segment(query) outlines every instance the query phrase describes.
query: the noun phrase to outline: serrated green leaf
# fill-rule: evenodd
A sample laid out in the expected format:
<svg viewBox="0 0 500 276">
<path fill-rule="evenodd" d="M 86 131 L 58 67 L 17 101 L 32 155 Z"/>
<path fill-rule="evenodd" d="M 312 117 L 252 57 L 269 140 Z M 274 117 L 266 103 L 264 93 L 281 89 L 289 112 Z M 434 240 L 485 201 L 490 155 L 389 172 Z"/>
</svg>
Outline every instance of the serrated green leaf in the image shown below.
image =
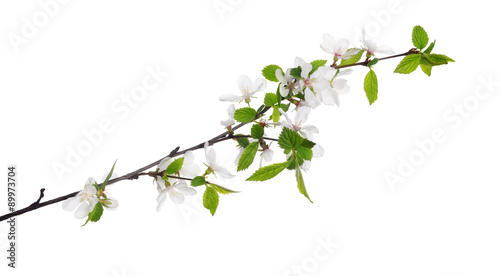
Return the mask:
<svg viewBox="0 0 500 276">
<path fill-rule="evenodd" d="M 435 66 L 441 65 L 448 64 L 448 62 L 455 62 L 454 60 L 445 55 L 439 54 L 427 54 L 425 53 L 421 55 L 428 61 Z"/>
<path fill-rule="evenodd" d="M 303 138 L 296 132 L 288 128 L 284 127 L 281 132 L 279 136 L 278 143 L 281 148 L 285 150 L 293 149 L 301 145 L 303 141 Z"/>
<path fill-rule="evenodd" d="M 421 55 L 419 54 L 410 54 L 401 60 L 394 72 L 394 73 L 407 74 L 408 74 L 416 70 L 421 61 Z"/>
<path fill-rule="evenodd" d="M 364 81 L 364 89 L 370 105 L 374 103 L 377 100 L 378 96 L 378 82 L 377 77 L 374 71 L 370 69 L 370 70 L 367 74 Z"/>
<path fill-rule="evenodd" d="M 309 74 L 310 75 L 311 75 L 316 71 L 317 71 L 319 67 L 324 66 L 327 62 L 327 60 L 314 60 L 312 63 L 311 61 L 312 69 Z"/>
<path fill-rule="evenodd" d="M 219 202 L 219 195 L 215 189 L 211 187 L 207 187 L 204 193 L 203 198 L 203 204 L 206 209 L 210 210 L 212 216 L 214 215 L 218 206 Z"/>
<path fill-rule="evenodd" d="M 247 123 L 254 120 L 256 116 L 257 113 L 256 110 L 250 107 L 246 107 L 235 110 L 234 119 L 242 123 Z"/>
<path fill-rule="evenodd" d="M 262 125 L 258 124 L 254 124 L 251 129 L 251 134 L 252 138 L 257 139 L 259 139 L 263 137 L 264 133 L 264 127 Z"/>
<path fill-rule="evenodd" d="M 210 186 L 218 192 L 218 193 L 222 194 L 239 193 L 236 191 L 234 191 L 230 189 L 226 188 L 216 184 L 210 183 Z"/>
<path fill-rule="evenodd" d="M 435 45 L 436 40 L 434 40 L 427 48 L 423 53 L 430 54 L 433 49 Z"/>
<path fill-rule="evenodd" d="M 432 66 L 428 66 L 423 64 L 420 64 L 420 66 L 422 70 L 426 75 L 431 76 Z"/>
<path fill-rule="evenodd" d="M 311 149 L 317 144 L 307 139 L 304 139 L 301 145 L 301 147 L 303 147 Z"/>
<path fill-rule="evenodd" d="M 111 177 L 113 173 L 117 160 L 116 159 L 112 167 L 112 168 L 103 182 L 101 186 L 101 189 L 104 190 L 107 183 Z"/>
<path fill-rule="evenodd" d="M 277 106 L 273 106 L 272 121 L 276 123 L 277 122 L 279 122 L 280 118 L 280 112 L 278 107 Z"/>
<path fill-rule="evenodd" d="M 369 66 L 369 68 L 373 66 L 378 63 L 379 59 L 378 58 L 374 58 L 374 59 L 370 61 L 367 65 L 368 68 Z"/>
<path fill-rule="evenodd" d="M 312 149 L 299 146 L 297 149 L 297 155 L 303 159 L 306 160 L 311 160 L 313 156 L 313 154 Z"/>
<path fill-rule="evenodd" d="M 104 210 L 102 205 L 99 201 L 94 207 L 94 209 L 88 214 L 88 218 L 84 224 L 81 226 L 85 226 L 89 221 L 95 222 L 99 221 L 102 215 Z"/>
<path fill-rule="evenodd" d="M 296 78 L 301 78 L 301 74 L 302 70 L 300 66 L 299 66 L 295 68 L 292 68 L 290 71 L 290 75 Z"/>
<path fill-rule="evenodd" d="M 182 168 L 183 164 L 184 158 L 179 158 L 170 163 L 166 170 L 166 174 L 170 175 L 176 173 Z"/>
<path fill-rule="evenodd" d="M 418 25 L 414 27 L 412 33 L 412 41 L 414 46 L 419 49 L 423 49 L 428 43 L 429 39 L 427 34 L 425 30 L 420 26 Z"/>
<path fill-rule="evenodd" d="M 289 164 L 289 162 L 284 162 L 282 163 L 278 163 L 262 167 L 253 173 L 246 181 L 265 181 L 275 177 L 277 175 L 285 169 Z"/>
<path fill-rule="evenodd" d="M 274 105 L 278 102 L 276 94 L 272 93 L 266 93 L 264 100 L 265 107 L 266 106 L 272 106 Z"/>
<path fill-rule="evenodd" d="M 191 182 L 191 186 L 195 187 L 203 185 L 207 182 L 206 181 L 205 177 L 201 176 L 196 176 Z"/>
<path fill-rule="evenodd" d="M 240 157 L 238 164 L 237 171 L 241 171 L 247 169 L 253 162 L 259 146 L 258 142 L 252 142 L 244 149 Z"/>
<path fill-rule="evenodd" d="M 264 77 L 268 80 L 273 82 L 277 82 L 279 81 L 276 77 L 276 70 L 279 69 L 283 72 L 283 71 L 280 66 L 272 64 L 273 65 L 269 65 L 264 68 L 263 67 L 262 73 Z"/>
<path fill-rule="evenodd" d="M 300 193 L 304 195 L 311 203 L 313 203 L 308 194 L 306 189 L 302 174 L 299 166 L 297 166 L 295 176 L 296 174 L 297 186 L 298 188 Z"/>
<path fill-rule="evenodd" d="M 236 138 L 236 140 L 240 146 L 244 148 L 248 146 L 250 143 L 248 138 L 244 137 L 242 138 Z M 243 134 L 239 134 L 237 135 L 241 135 Z"/>
<path fill-rule="evenodd" d="M 288 104 L 281 104 L 279 105 L 281 109 L 285 112 L 287 112 L 289 109 L 290 103 Z"/>
<path fill-rule="evenodd" d="M 353 64 L 359 61 L 361 58 L 364 52 L 364 50 L 360 50 L 357 54 L 352 56 L 351 58 L 347 59 L 345 59 L 341 60 L 340 66 L 346 65 Z M 357 48 L 351 48 L 347 50 L 349 51 Z"/>
</svg>

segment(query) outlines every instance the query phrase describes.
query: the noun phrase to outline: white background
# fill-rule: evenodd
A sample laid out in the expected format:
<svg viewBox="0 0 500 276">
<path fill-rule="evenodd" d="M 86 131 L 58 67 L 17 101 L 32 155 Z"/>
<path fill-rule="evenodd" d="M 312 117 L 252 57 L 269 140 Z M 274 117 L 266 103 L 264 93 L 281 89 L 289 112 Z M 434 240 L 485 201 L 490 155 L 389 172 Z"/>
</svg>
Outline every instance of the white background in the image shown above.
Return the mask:
<svg viewBox="0 0 500 276">
<path fill-rule="evenodd" d="M 118 211 L 105 213 L 100 222 L 85 226 L 57 204 L 18 217 L 18 270 L 9 269 L 5 257 L 0 258 L 1 275 L 201 275 L 291 275 L 294 268 L 310 275 L 426 275 L 431 276 L 498 275 L 500 251 L 499 149 L 499 85 L 484 89 L 481 79 L 500 80 L 495 62 L 498 42 L 496 12 L 492 1 L 457 2 L 435 1 L 216 1 L 70 1 L 61 5 L 38 30 L 17 47 L 10 42 L 11 36 L 22 36 L 22 29 L 44 10 L 38 1 L 3 1 L 0 5 L 0 31 L 1 150 L 2 168 L 15 163 L 18 167 L 18 207 L 25 207 L 37 199 L 39 188 L 46 188 L 46 200 L 81 189 L 88 176 L 99 180 L 117 158 L 117 173 L 122 175 L 163 157 L 176 146 L 185 148 L 208 139 L 223 131 L 218 121 L 225 119 L 227 104 L 217 101 L 220 94 L 238 93 L 236 80 L 241 73 L 257 79 L 263 66 L 273 63 L 290 68 L 297 55 L 308 61 L 331 58 L 318 47 L 325 32 L 359 46 L 359 33 L 365 25 L 376 43 L 389 45 L 399 54 L 411 48 L 411 31 L 414 25 L 422 25 L 437 43 L 434 52 L 450 55 L 457 62 L 434 69 L 431 78 L 418 71 L 410 75 L 392 74 L 398 59 L 381 62 L 374 67 L 379 79 L 379 99 L 371 107 L 365 98 L 362 83 L 368 69 L 359 67 L 349 78 L 350 93 L 341 97 L 341 108 L 323 106 L 313 111 L 308 121 L 321 129 L 316 139 L 325 149 L 324 157 L 315 161 L 304 177 L 313 205 L 297 191 L 293 173 L 287 172 L 265 183 L 244 182 L 256 165 L 235 180 L 221 183 L 242 193 L 222 197 L 214 218 L 199 203 L 201 192 L 181 206 L 168 202 L 160 213 L 155 212 L 157 192 L 150 179 L 121 182 L 108 191 L 121 202 Z M 52 166 L 65 163 L 68 152 L 89 139 L 82 133 L 97 129 L 102 120 L 110 120 L 113 129 L 59 179 Z M 421 154 L 416 142 L 431 139 L 433 130 L 440 129 L 445 137 L 401 182 L 391 186 L 384 176 L 389 172 L 397 174 L 402 161 Z M 153 67 L 170 73 L 126 114 L 114 111 L 113 105 L 125 106 L 120 97 L 130 95 Z M 219 157 L 230 169 L 235 153 L 233 143 L 215 147 Z M 7 226 L 3 221 L 0 227 L 1 257 L 6 255 Z M 7 211 L 5 182 L 0 193 L 1 214 Z M 219 15 L 213 3 L 230 5 L 231 9 Z M 459 115 L 452 108 L 465 105 L 467 114 Z M 277 147 L 274 162 L 284 160 Z M 336 245 L 327 250 L 321 245 L 329 241 Z M 196 161 L 202 165 L 204 158 L 199 150 Z M 266 92 L 275 91 L 275 84 L 269 83 Z M 481 100 L 473 93 L 483 92 Z"/>
</svg>

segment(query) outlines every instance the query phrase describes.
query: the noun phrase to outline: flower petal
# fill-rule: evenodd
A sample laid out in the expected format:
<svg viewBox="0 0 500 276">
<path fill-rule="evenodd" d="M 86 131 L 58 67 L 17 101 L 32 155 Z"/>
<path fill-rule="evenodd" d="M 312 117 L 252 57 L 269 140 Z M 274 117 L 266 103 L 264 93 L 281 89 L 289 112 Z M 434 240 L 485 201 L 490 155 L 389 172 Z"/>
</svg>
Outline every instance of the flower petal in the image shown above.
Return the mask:
<svg viewBox="0 0 500 276">
<path fill-rule="evenodd" d="M 227 169 L 217 164 L 212 167 L 211 168 L 220 176 L 224 178 L 229 179 L 235 177 L 235 175 L 231 174 Z"/>
<path fill-rule="evenodd" d="M 80 202 L 81 197 L 77 195 L 77 196 L 66 199 L 62 204 L 62 208 L 67 211 L 73 211 L 80 205 L 81 201 Z"/>
<path fill-rule="evenodd" d="M 219 97 L 220 102 L 221 101 L 238 102 L 244 99 L 244 97 L 236 95 L 230 94 L 226 94 Z"/>
<path fill-rule="evenodd" d="M 261 78 L 257 78 L 252 84 L 251 93 L 254 93 L 262 91 L 266 88 L 267 84 L 266 80 L 265 80 Z"/>
<path fill-rule="evenodd" d="M 181 174 L 188 177 L 192 177 L 196 176 L 200 173 L 201 169 L 200 168 L 197 164 L 191 163 L 187 164 L 184 164 L 180 171 Z"/>
<path fill-rule="evenodd" d="M 91 207 L 88 203 L 84 201 L 75 212 L 74 215 L 77 219 L 81 219 L 85 217 L 92 211 Z"/>
<path fill-rule="evenodd" d="M 252 88 L 252 83 L 251 79 L 247 76 L 245 75 L 241 75 L 238 79 L 238 86 L 240 91 L 242 92 L 246 90 L 250 90 L 251 86 Z"/>
<path fill-rule="evenodd" d="M 171 157 L 167 157 L 163 159 L 162 159 L 158 165 L 157 168 L 160 170 L 158 171 L 162 171 L 166 170 L 166 169 L 171 162 L 173 162 L 173 159 L 169 158 Z"/>
</svg>

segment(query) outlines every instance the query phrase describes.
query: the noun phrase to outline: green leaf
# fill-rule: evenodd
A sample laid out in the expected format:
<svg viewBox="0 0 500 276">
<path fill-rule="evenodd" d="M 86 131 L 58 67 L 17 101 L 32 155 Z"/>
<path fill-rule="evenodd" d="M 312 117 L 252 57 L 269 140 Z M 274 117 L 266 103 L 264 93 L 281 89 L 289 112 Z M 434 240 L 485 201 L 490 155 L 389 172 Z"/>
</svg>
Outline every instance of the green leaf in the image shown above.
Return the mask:
<svg viewBox="0 0 500 276">
<path fill-rule="evenodd" d="M 311 71 L 310 71 L 309 75 L 312 75 L 319 67 L 324 66 L 327 62 L 327 60 L 315 60 L 310 64 L 313 66 Z"/>
<path fill-rule="evenodd" d="M 218 192 L 218 193 L 222 194 L 239 193 L 236 191 L 234 191 L 230 189 L 226 188 L 216 184 L 210 183 L 210 186 Z"/>
<path fill-rule="evenodd" d="M 435 66 L 441 65 L 448 64 L 448 62 L 455 62 L 454 60 L 445 55 L 439 54 L 424 54 L 426 53 L 422 54 L 425 59 L 426 59 Z"/>
<path fill-rule="evenodd" d="M 377 99 L 378 97 L 378 84 L 377 77 L 374 71 L 370 69 L 370 70 L 367 74 L 364 81 L 364 89 L 367 97 L 371 106 Z"/>
<path fill-rule="evenodd" d="M 184 158 L 179 158 L 170 163 L 166 170 L 166 174 L 170 175 L 176 173 L 182 168 L 183 164 Z"/>
<path fill-rule="evenodd" d="M 266 106 L 272 106 L 274 105 L 278 102 L 276 94 L 272 93 L 266 93 L 264 100 L 265 107 Z"/>
<path fill-rule="evenodd" d="M 196 176 L 191 182 L 191 186 L 195 187 L 203 185 L 206 183 L 205 177 L 201 176 Z"/>
<path fill-rule="evenodd" d="M 303 147 L 311 149 L 317 144 L 307 139 L 304 139 L 301 145 L 301 147 Z"/>
<path fill-rule="evenodd" d="M 416 70 L 421 61 L 421 57 L 420 54 L 410 54 L 401 60 L 394 72 L 394 73 L 407 74 L 408 74 Z"/>
<path fill-rule="evenodd" d="M 257 109 L 256 113 L 260 113 L 266 106 L 264 104 L 262 105 Z"/>
<path fill-rule="evenodd" d="M 364 52 L 364 50 L 360 50 L 357 54 L 352 56 L 351 58 L 347 59 L 343 59 L 340 64 L 341 66 L 346 65 L 353 64 L 359 61 L 361 58 Z M 357 48 L 351 48 L 347 50 L 349 51 Z"/>
<path fill-rule="evenodd" d="M 280 112 L 278 106 L 273 106 L 273 110 L 272 117 L 273 122 L 279 122 L 280 118 Z"/>
<path fill-rule="evenodd" d="M 428 43 L 429 39 L 427 34 L 425 30 L 420 26 L 418 25 L 414 27 L 412 33 L 412 41 L 414 46 L 419 49 L 423 49 Z"/>
<path fill-rule="evenodd" d="M 237 171 L 241 171 L 247 169 L 253 162 L 258 149 L 259 143 L 257 142 L 253 142 L 247 146 L 243 151 L 240 157 L 238 164 Z"/>
<path fill-rule="evenodd" d="M 265 181 L 273 178 L 285 169 L 289 164 L 289 162 L 284 162 L 282 163 L 278 163 L 259 168 L 259 169 L 252 174 L 246 181 Z"/>
<path fill-rule="evenodd" d="M 370 61 L 367 65 L 368 68 L 369 66 L 369 68 L 378 63 L 379 59 L 378 58 L 374 58 L 374 59 Z"/>
<path fill-rule="evenodd" d="M 420 66 L 422 70 L 426 75 L 431 76 L 432 66 L 428 66 L 423 64 L 420 64 Z"/>
<path fill-rule="evenodd" d="M 250 107 L 246 107 L 235 110 L 234 119 L 242 123 L 247 123 L 254 120 L 256 116 L 257 113 L 256 110 Z"/>
<path fill-rule="evenodd" d="M 112 167 L 112 168 L 108 174 L 106 178 L 102 184 L 101 187 L 101 188 L 103 191 L 107 183 L 111 177 L 113 173 L 115 165 L 116 165 L 117 160 L 116 159 Z"/>
<path fill-rule="evenodd" d="M 433 49 L 435 45 L 436 40 L 434 40 L 427 48 L 423 53 L 430 54 Z"/>
<path fill-rule="evenodd" d="M 313 203 L 311 199 L 310 199 L 306 189 L 302 174 L 298 165 L 296 168 L 296 174 L 295 172 L 297 182 L 297 186 L 299 190 L 299 192 L 303 194 L 311 203 Z"/>
<path fill-rule="evenodd" d="M 244 137 L 242 138 L 236 138 L 236 140 L 241 147 L 246 148 L 250 143 L 248 139 L 249 138 Z M 241 135 L 243 134 L 239 134 L 237 135 Z"/>
<path fill-rule="evenodd" d="M 264 127 L 262 125 L 258 124 L 254 124 L 251 129 L 251 134 L 252 138 L 257 139 L 261 139 L 263 137 L 264 133 Z"/>
<path fill-rule="evenodd" d="M 219 195 L 215 189 L 211 187 L 207 187 L 204 193 L 203 198 L 203 204 L 206 209 L 210 210 L 212 216 L 214 215 L 218 206 L 219 202 Z"/>
<path fill-rule="evenodd" d="M 94 207 L 94 209 L 88 214 L 88 218 L 84 224 L 81 226 L 85 226 L 89 221 L 95 222 L 99 221 L 103 213 L 103 209 L 104 210 L 102 205 L 99 201 Z"/>
<path fill-rule="evenodd" d="M 296 78 L 301 78 L 301 74 L 302 70 L 300 66 L 299 66 L 295 68 L 292 68 L 290 71 L 290 75 Z"/>
<path fill-rule="evenodd" d="M 309 148 L 301 147 L 301 146 L 297 148 L 297 155 L 303 159 L 307 160 L 311 160 L 313 156 L 313 153 L 311 149 Z"/>
<path fill-rule="evenodd" d="M 288 128 L 284 127 L 282 131 L 279 136 L 278 143 L 281 148 L 285 150 L 296 148 L 302 144 L 303 140 L 303 138 L 296 132 Z"/>
<path fill-rule="evenodd" d="M 276 77 L 276 70 L 279 69 L 283 72 L 283 71 L 280 66 L 272 64 L 273 65 L 269 65 L 264 68 L 263 67 L 262 73 L 264 77 L 268 80 L 273 82 L 277 82 L 279 81 Z"/>
</svg>

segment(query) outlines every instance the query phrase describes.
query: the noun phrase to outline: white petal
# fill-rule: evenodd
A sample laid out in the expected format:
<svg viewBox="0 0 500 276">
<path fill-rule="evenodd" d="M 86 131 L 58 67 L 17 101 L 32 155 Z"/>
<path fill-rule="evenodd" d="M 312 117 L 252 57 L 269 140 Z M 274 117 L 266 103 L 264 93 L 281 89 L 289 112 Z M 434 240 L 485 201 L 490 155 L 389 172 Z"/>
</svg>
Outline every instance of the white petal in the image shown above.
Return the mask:
<svg viewBox="0 0 500 276">
<path fill-rule="evenodd" d="M 317 108 L 315 107 L 319 106 L 319 102 L 316 98 L 315 94 L 308 88 L 306 88 L 305 93 L 305 100 L 307 104 L 308 105 L 312 108 Z"/>
<path fill-rule="evenodd" d="M 96 182 L 94 178 L 90 177 L 90 179 L 89 177 L 85 183 L 87 185 L 88 184 L 92 185 L 97 183 Z"/>
<path fill-rule="evenodd" d="M 262 154 L 262 158 L 267 162 L 271 162 L 273 157 L 274 151 L 270 149 L 265 149 L 267 150 L 264 150 Z"/>
<path fill-rule="evenodd" d="M 377 50 L 377 44 L 370 39 L 367 39 L 365 42 L 365 44 L 368 50 L 370 50 L 372 52 L 376 52 Z"/>
<path fill-rule="evenodd" d="M 62 208 L 67 211 L 73 211 L 79 206 L 81 197 L 80 196 L 77 196 L 66 199 L 62 204 Z"/>
<path fill-rule="evenodd" d="M 319 133 L 319 129 L 316 127 L 312 125 L 306 125 L 301 127 L 301 130 L 314 133 Z"/>
<path fill-rule="evenodd" d="M 234 118 L 235 109 L 235 105 L 233 104 L 232 104 L 228 107 L 227 112 L 230 118 Z"/>
<path fill-rule="evenodd" d="M 287 82 L 283 74 L 282 70 L 278 68 L 275 72 L 275 74 L 276 78 L 280 81 L 278 82 L 285 83 Z"/>
<path fill-rule="evenodd" d="M 361 50 L 359 49 L 356 48 L 349 50 L 339 57 L 341 59 L 348 59 L 357 54 Z"/>
<path fill-rule="evenodd" d="M 351 69 L 347 69 L 343 70 L 339 71 L 339 72 L 336 77 L 345 76 L 345 75 L 349 75 L 354 71 Z"/>
<path fill-rule="evenodd" d="M 184 183 L 180 184 L 178 184 L 173 187 L 178 190 L 180 192 L 185 195 L 194 195 L 198 192 L 193 188 L 189 187 Z"/>
<path fill-rule="evenodd" d="M 305 64 L 305 61 L 302 59 L 298 57 L 296 57 L 295 60 L 295 66 L 301 66 Z"/>
<path fill-rule="evenodd" d="M 250 90 L 251 86 L 252 88 L 252 83 L 251 79 L 247 76 L 245 75 L 241 75 L 238 79 L 238 86 L 240 90 L 241 91 Z"/>
<path fill-rule="evenodd" d="M 244 97 L 236 95 L 231 94 L 227 94 L 219 97 L 220 102 L 221 101 L 238 102 L 244 99 Z"/>
<path fill-rule="evenodd" d="M 323 147 L 318 144 L 314 144 L 316 145 L 312 148 L 313 153 L 313 157 L 318 158 L 322 157 L 324 155 L 324 151 Z"/>
<path fill-rule="evenodd" d="M 91 208 L 90 210 L 90 205 L 86 202 L 82 202 L 82 203 L 79 207 L 74 214 L 74 215 L 77 219 L 81 219 L 87 216 L 92 210 Z"/>
<path fill-rule="evenodd" d="M 261 78 L 258 78 L 253 82 L 252 87 L 250 91 L 253 93 L 259 92 L 264 90 L 266 88 L 267 84 L 266 80 L 265 80 Z"/>
<path fill-rule="evenodd" d="M 344 54 L 347 50 L 349 46 L 349 41 L 345 39 L 339 39 L 337 42 L 337 47 L 336 47 L 338 51 L 337 54 Z"/>
<path fill-rule="evenodd" d="M 178 191 L 172 190 L 169 194 L 170 199 L 176 204 L 182 204 L 184 201 L 184 195 Z"/>
<path fill-rule="evenodd" d="M 193 162 L 195 157 L 194 154 L 194 152 L 190 150 L 190 151 L 185 152 L 183 156 L 184 160 L 183 164 L 188 164 Z"/>
<path fill-rule="evenodd" d="M 231 117 L 230 119 L 224 120 L 220 122 L 224 127 L 228 127 L 234 124 L 235 122 Z"/>
<path fill-rule="evenodd" d="M 192 163 L 190 164 L 185 164 L 180 171 L 181 174 L 188 177 L 192 177 L 196 176 L 200 173 L 201 169 L 200 168 L 197 164 Z"/>
<path fill-rule="evenodd" d="M 289 89 L 284 86 L 286 85 L 280 84 L 280 93 L 282 97 L 284 97 L 288 96 L 289 92 Z"/>
<path fill-rule="evenodd" d="M 304 162 L 301 167 L 305 172 L 309 170 L 311 166 L 311 161 L 305 160 L 304 161 Z"/>
<path fill-rule="evenodd" d="M 323 36 L 323 42 L 320 46 L 324 51 L 328 53 L 333 54 L 335 53 L 336 43 L 337 45 L 335 38 L 329 34 L 325 33 Z"/>
<path fill-rule="evenodd" d="M 216 164 L 216 154 L 213 148 L 210 148 L 206 150 L 206 157 L 208 165 L 209 166 L 211 167 Z"/>
<path fill-rule="evenodd" d="M 304 106 L 297 109 L 295 117 L 295 123 L 297 124 L 302 123 L 302 124 L 306 122 L 309 114 L 310 114 L 311 108 L 306 106 Z"/>
<path fill-rule="evenodd" d="M 227 169 L 219 165 L 214 165 L 216 166 L 211 167 L 216 173 L 218 175 L 224 178 L 229 179 L 235 177 L 235 175 L 231 174 Z"/>
<path fill-rule="evenodd" d="M 118 208 L 119 204 L 118 200 L 115 199 L 111 197 L 108 197 L 106 200 L 106 206 L 108 210 L 113 211 L 111 210 L 116 210 Z"/>
<path fill-rule="evenodd" d="M 158 203 L 165 200 L 167 192 L 167 189 L 163 189 L 165 190 L 161 191 L 157 197 L 157 201 Z"/>
<path fill-rule="evenodd" d="M 157 167 L 159 170 L 160 171 L 165 171 L 169 164 L 173 162 L 173 159 L 169 158 L 171 157 L 167 157 L 163 159 L 162 159 L 158 165 Z"/>
<path fill-rule="evenodd" d="M 376 51 L 379 53 L 386 54 L 392 54 L 396 53 L 392 50 L 392 48 L 386 45 L 382 45 L 378 47 Z"/>
<path fill-rule="evenodd" d="M 87 183 L 84 187 L 83 193 L 87 194 L 88 195 L 92 195 L 96 194 L 97 191 L 94 185 L 88 184 Z"/>
<path fill-rule="evenodd" d="M 165 202 L 166 197 L 162 197 L 164 198 L 160 201 L 158 203 L 156 211 L 159 212 L 160 212 Z"/>
<path fill-rule="evenodd" d="M 307 78 L 309 77 L 309 73 L 310 73 L 312 69 L 312 65 L 309 63 L 302 65 L 301 68 L 302 69 L 301 72 L 301 77 L 303 78 Z"/>
</svg>

